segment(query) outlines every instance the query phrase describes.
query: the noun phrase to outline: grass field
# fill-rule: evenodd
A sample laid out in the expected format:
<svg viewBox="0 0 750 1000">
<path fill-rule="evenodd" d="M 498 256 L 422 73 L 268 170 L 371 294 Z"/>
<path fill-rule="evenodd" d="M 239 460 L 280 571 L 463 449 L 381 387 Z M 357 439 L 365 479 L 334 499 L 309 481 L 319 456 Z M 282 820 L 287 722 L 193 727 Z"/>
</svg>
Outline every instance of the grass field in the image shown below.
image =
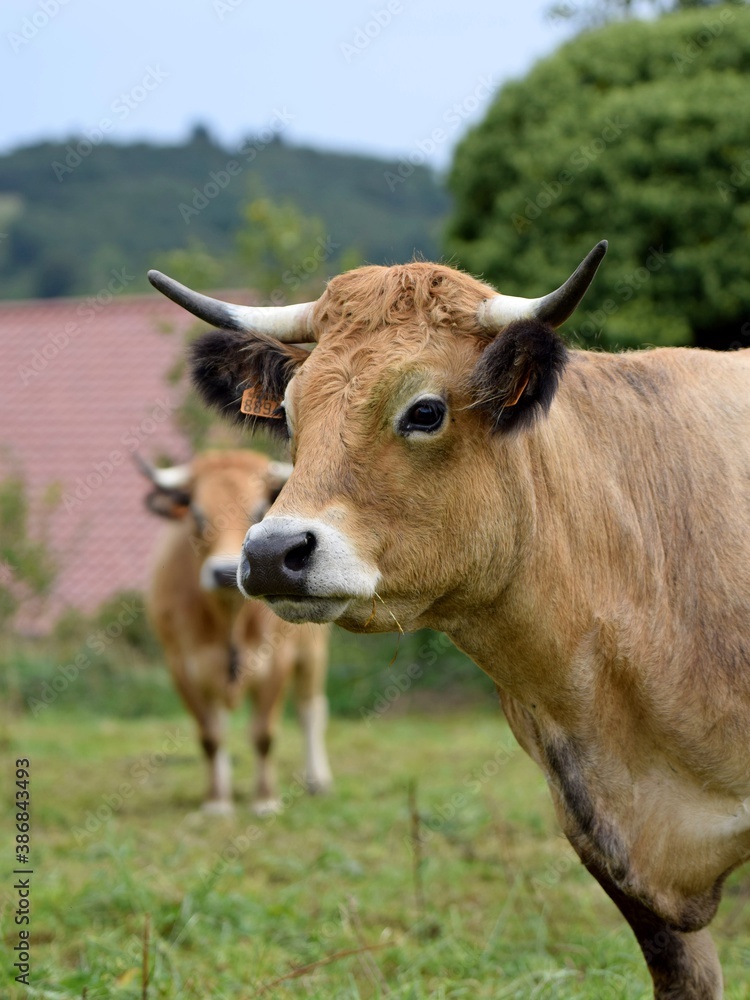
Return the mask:
<svg viewBox="0 0 750 1000">
<path fill-rule="evenodd" d="M 275 818 L 257 821 L 247 808 L 252 766 L 239 715 L 232 732 L 237 792 L 237 812 L 230 818 L 209 818 L 197 811 L 205 780 L 190 721 L 181 714 L 127 720 L 53 706 L 38 716 L 4 714 L 4 758 L 28 757 L 31 771 L 32 989 L 14 984 L 7 959 L 0 994 L 9 997 L 234 1000 L 257 997 L 362 998 L 558 998 L 568 1000 L 632 1000 L 650 995 L 649 980 L 633 939 L 611 904 L 580 867 L 556 826 L 543 778 L 514 743 L 498 709 L 490 704 L 483 710 L 404 715 L 388 712 L 370 723 L 334 717 L 329 742 L 337 786 L 327 798 L 309 798 L 293 777 L 301 762 L 301 741 L 294 722 L 285 721 L 278 755 L 285 810 Z M 731 879 L 714 926 L 730 1000 L 750 999 L 750 911 L 747 873 Z M 6 955 L 17 939 L 10 875 L 1 893 Z M 415 780 L 423 857 L 415 866 L 408 787 Z M 3 774 L 3 811 L 9 817 L 12 775 L 7 765 Z M 10 824 L 5 822 L 4 872 L 13 864 Z M 144 985 L 144 950 L 149 976 Z"/>
</svg>

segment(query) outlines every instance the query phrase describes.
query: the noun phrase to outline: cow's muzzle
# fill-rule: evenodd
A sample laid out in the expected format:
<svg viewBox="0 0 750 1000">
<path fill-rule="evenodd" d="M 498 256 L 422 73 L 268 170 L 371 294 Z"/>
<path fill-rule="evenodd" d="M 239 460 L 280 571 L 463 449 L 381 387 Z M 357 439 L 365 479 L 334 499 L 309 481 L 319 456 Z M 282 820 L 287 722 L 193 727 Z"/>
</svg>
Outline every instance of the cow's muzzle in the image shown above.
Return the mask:
<svg viewBox="0 0 750 1000">
<path fill-rule="evenodd" d="M 293 622 L 335 620 L 353 599 L 372 599 L 378 579 L 378 572 L 360 558 L 350 540 L 339 530 L 321 521 L 284 516 L 272 516 L 251 527 L 246 536 L 237 576 L 238 584 L 245 596 L 263 598 L 279 616 Z"/>
<path fill-rule="evenodd" d="M 307 596 L 307 571 L 317 544 L 317 538 L 313 531 L 309 531 L 259 533 L 251 542 L 245 542 L 238 572 L 238 582 L 248 597 L 284 596 Z"/>
</svg>

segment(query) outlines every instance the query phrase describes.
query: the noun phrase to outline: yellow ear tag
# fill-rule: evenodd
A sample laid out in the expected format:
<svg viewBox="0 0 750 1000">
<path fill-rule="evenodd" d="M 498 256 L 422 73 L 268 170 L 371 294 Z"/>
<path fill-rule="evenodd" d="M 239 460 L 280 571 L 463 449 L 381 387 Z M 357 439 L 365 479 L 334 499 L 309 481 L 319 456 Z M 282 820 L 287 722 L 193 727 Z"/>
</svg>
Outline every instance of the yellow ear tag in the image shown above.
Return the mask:
<svg viewBox="0 0 750 1000">
<path fill-rule="evenodd" d="M 242 396 L 240 410 L 245 415 L 261 417 L 268 419 L 283 419 L 282 415 L 275 412 L 280 404 L 264 397 L 258 388 L 251 388 L 244 391 Z"/>
</svg>

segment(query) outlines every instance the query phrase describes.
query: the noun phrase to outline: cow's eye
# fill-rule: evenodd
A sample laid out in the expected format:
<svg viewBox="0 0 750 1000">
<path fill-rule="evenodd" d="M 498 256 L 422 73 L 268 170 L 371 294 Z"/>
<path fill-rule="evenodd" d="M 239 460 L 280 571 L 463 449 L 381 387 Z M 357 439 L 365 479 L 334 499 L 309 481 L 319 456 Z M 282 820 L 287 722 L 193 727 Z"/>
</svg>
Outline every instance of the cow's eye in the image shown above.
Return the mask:
<svg viewBox="0 0 750 1000">
<path fill-rule="evenodd" d="M 399 422 L 398 429 L 401 434 L 408 434 L 416 432 L 429 433 L 434 433 L 442 427 L 446 414 L 446 405 L 442 399 L 432 397 L 421 399 L 413 403 L 404 413 Z"/>
</svg>

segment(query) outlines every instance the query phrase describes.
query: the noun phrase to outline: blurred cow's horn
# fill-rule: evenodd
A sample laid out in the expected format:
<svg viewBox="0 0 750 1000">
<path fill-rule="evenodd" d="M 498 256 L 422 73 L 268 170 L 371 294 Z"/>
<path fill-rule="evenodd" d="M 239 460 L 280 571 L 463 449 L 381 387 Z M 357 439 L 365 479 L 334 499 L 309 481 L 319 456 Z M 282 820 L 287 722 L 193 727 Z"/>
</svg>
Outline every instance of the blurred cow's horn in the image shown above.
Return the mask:
<svg viewBox="0 0 750 1000">
<path fill-rule="evenodd" d="M 218 328 L 226 328 L 242 332 L 253 332 L 265 334 L 285 343 L 315 343 L 311 320 L 314 302 L 275 307 L 256 307 L 226 303 L 194 291 L 156 270 L 149 270 L 147 276 L 152 285 L 167 297 L 199 318 Z"/>
<path fill-rule="evenodd" d="M 148 462 L 139 454 L 135 453 L 133 457 L 136 464 L 145 477 L 162 489 L 167 490 L 184 489 L 189 483 L 191 476 L 191 469 L 189 464 L 171 467 L 156 468 Z"/>
<path fill-rule="evenodd" d="M 527 319 L 537 319 L 545 322 L 554 328 L 559 327 L 576 309 L 592 281 L 600 263 L 607 251 L 608 245 L 607 240 L 602 240 L 589 253 L 576 270 L 561 287 L 545 296 L 534 299 L 530 299 L 500 294 L 484 301 L 479 307 L 478 318 L 481 325 L 488 329 L 501 330 L 514 320 Z"/>
<path fill-rule="evenodd" d="M 287 463 L 275 461 L 271 461 L 268 466 L 268 476 L 285 484 L 291 475 L 293 470 L 293 466 L 291 463 Z"/>
</svg>

